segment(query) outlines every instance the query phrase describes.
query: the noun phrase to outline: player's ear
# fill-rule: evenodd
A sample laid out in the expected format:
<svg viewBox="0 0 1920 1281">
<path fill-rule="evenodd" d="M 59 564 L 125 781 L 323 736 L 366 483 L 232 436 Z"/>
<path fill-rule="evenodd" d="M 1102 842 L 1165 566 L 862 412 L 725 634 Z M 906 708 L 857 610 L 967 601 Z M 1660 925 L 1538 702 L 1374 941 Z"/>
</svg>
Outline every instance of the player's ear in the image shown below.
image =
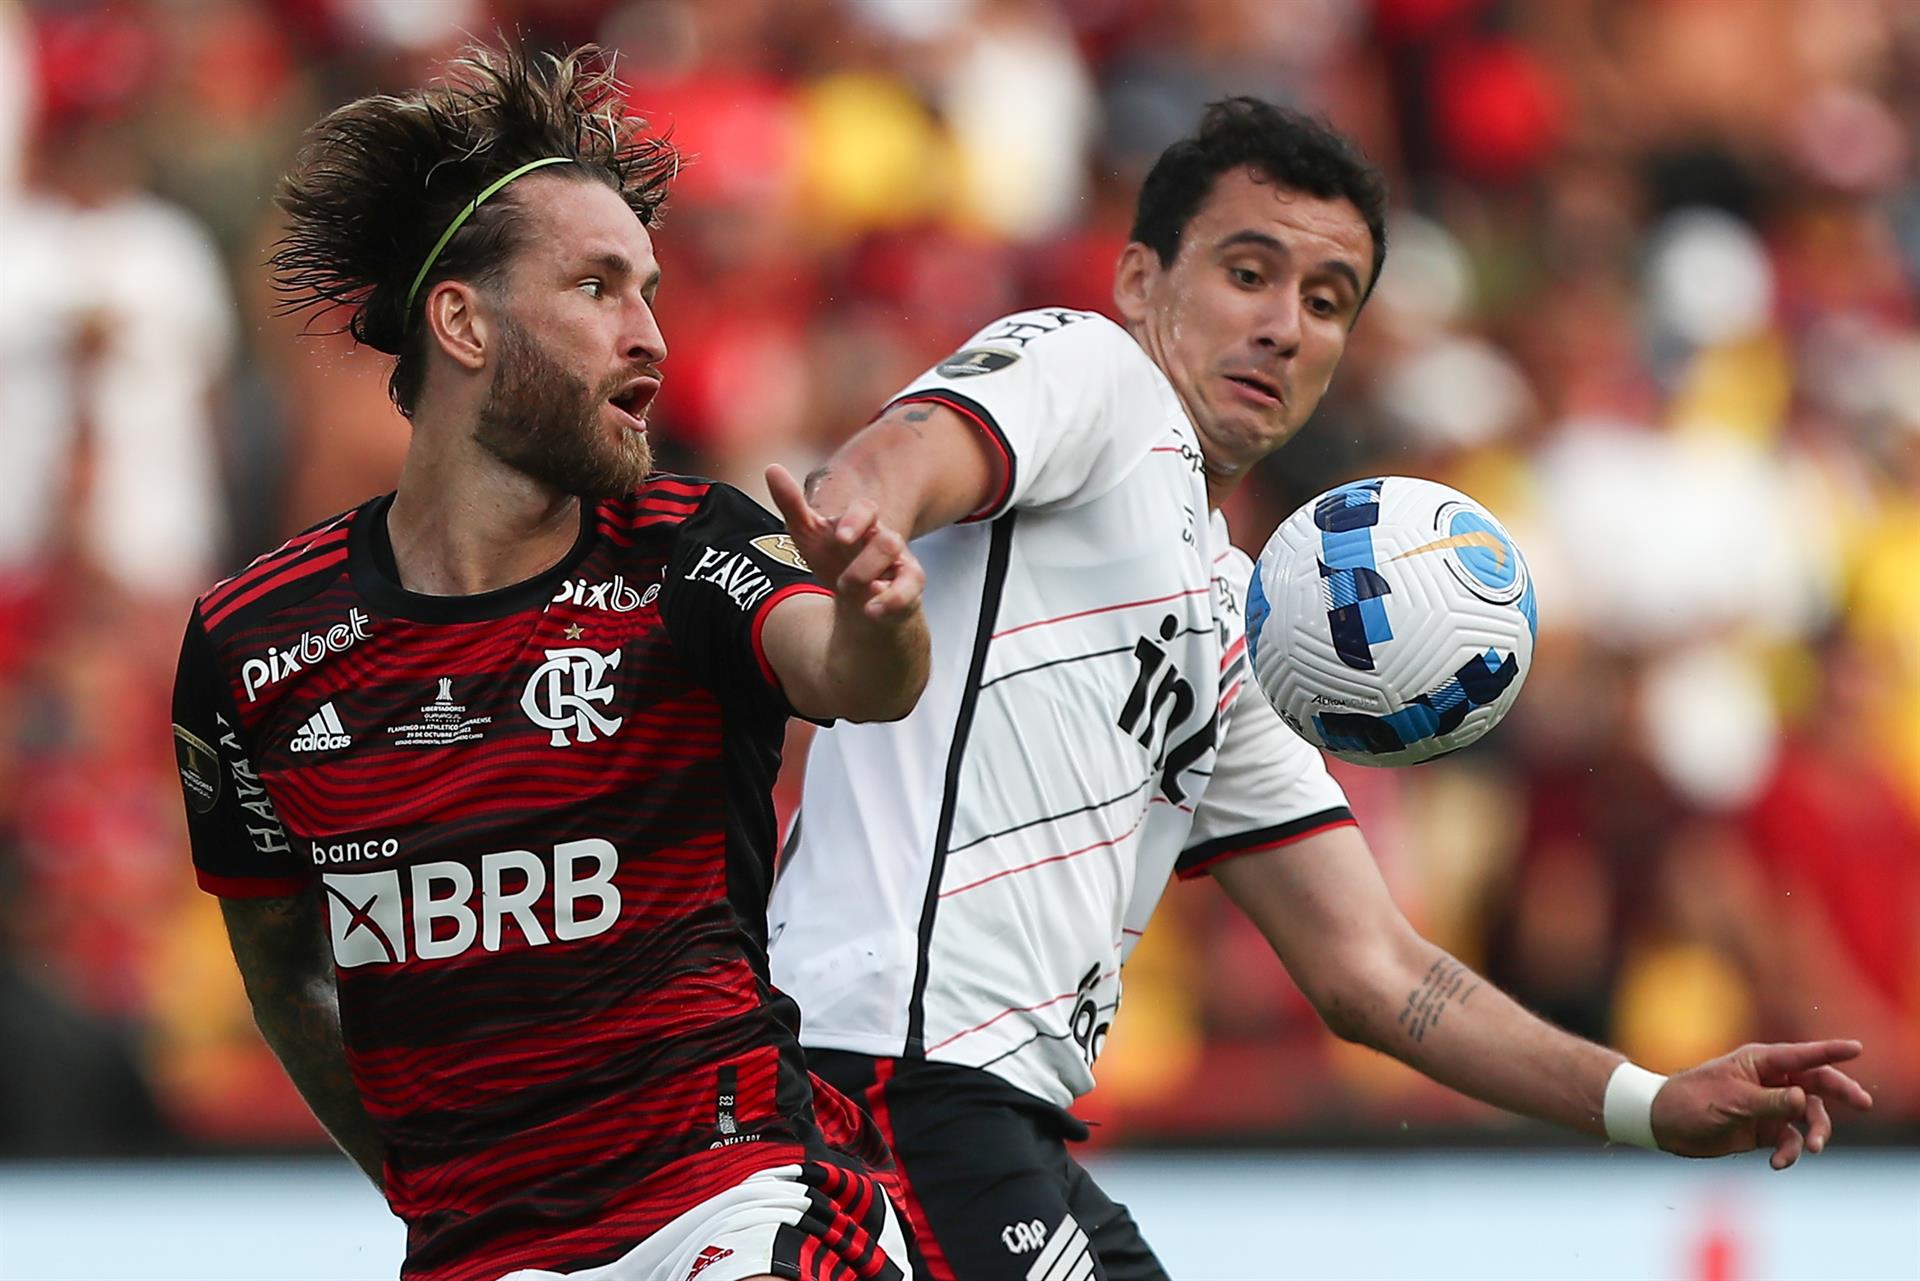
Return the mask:
<svg viewBox="0 0 1920 1281">
<path fill-rule="evenodd" d="M 1125 246 L 1116 264 L 1113 294 L 1116 307 L 1125 325 L 1131 327 L 1144 323 L 1153 283 L 1162 269 L 1158 255 L 1152 248 L 1139 241 L 1133 241 Z"/>
<path fill-rule="evenodd" d="M 484 367 L 492 332 L 484 303 L 477 289 L 463 281 L 445 280 L 434 286 L 426 298 L 425 319 L 435 343 L 458 364 L 475 373 Z"/>
</svg>

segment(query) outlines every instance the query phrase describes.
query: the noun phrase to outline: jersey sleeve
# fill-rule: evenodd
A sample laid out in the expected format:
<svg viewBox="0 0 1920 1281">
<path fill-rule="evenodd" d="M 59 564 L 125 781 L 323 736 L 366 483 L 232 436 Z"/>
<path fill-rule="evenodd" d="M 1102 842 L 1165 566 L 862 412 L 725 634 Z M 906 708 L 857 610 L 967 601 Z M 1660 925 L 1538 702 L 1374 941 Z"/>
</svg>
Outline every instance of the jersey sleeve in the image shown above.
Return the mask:
<svg viewBox="0 0 1920 1281">
<path fill-rule="evenodd" d="M 1197 878 L 1224 861 L 1245 854 L 1288 844 L 1334 827 L 1355 824 L 1342 787 L 1329 775 L 1320 752 L 1286 727 L 1248 675 L 1237 694 L 1215 762 L 1214 773 L 1196 809 L 1189 840 L 1176 862 L 1176 874 L 1183 879 Z"/>
<path fill-rule="evenodd" d="M 679 526 L 662 593 L 661 613 L 678 654 L 725 701 L 737 701 L 783 717 L 793 715 L 762 645 L 762 627 L 774 605 L 796 593 L 832 594 L 817 581 L 778 519 L 737 489 L 716 482 L 695 514 Z"/>
<path fill-rule="evenodd" d="M 213 645 L 196 608 L 182 646 L 173 699 L 173 735 L 197 880 L 202 889 L 225 898 L 288 897 L 302 891 L 310 879 L 310 870 L 300 862 L 257 774 Z"/>
<path fill-rule="evenodd" d="M 1097 313 L 1055 308 L 1011 314 L 975 334 L 964 347 L 915 379 L 891 404 L 936 401 L 973 422 L 1003 461 L 1003 482 L 999 492 L 968 520 L 989 520 L 1014 507 L 1070 507 L 1100 496 L 1119 482 L 1166 433 L 1181 411 L 1170 387 L 1135 340 L 1117 324 Z"/>
</svg>

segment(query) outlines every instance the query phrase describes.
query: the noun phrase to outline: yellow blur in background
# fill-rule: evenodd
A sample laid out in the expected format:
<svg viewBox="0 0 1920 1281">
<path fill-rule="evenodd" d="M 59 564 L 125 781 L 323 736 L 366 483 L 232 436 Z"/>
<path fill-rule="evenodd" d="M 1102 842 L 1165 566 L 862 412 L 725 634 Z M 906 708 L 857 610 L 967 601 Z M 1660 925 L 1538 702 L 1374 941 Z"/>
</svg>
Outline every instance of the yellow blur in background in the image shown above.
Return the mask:
<svg viewBox="0 0 1920 1281">
<path fill-rule="evenodd" d="M 1539 581 L 1540 650 L 1515 714 L 1474 750 L 1410 771 L 1337 770 L 1407 912 L 1430 935 L 1554 1021 L 1667 1069 L 1756 1038 L 1859 1036 L 1879 1105 L 1868 1125 L 1911 1136 L 1920 1122 L 1920 17 L 1897 0 L 1731 2 L 1411 0 L 663 0 L 0 0 L 0 967 L 0 1040 L 39 1048 L 0 1073 L 0 1156 L 322 1146 L 323 1139 L 253 1031 L 212 902 L 193 889 L 166 726 L 176 642 L 193 594 L 302 527 L 392 485 L 408 431 L 385 401 L 383 360 L 275 315 L 262 261 L 277 231 L 270 193 L 308 122 L 351 96 L 418 83 L 468 32 L 507 30 L 554 49 L 593 39 L 617 49 L 634 106 L 689 155 L 658 244 L 666 275 L 658 313 L 673 352 L 653 427 L 662 465 L 756 487 L 766 461 L 806 468 L 854 430 L 903 382 L 1005 310 L 1055 304 L 1103 309 L 1140 176 L 1211 98 L 1245 91 L 1326 113 L 1387 171 L 1396 190 L 1388 267 L 1317 420 L 1235 496 L 1229 519 L 1251 550 L 1295 506 L 1331 484 L 1382 472 L 1425 475 L 1471 492 L 1514 530 Z M 1390 1126 L 1443 1135 L 1514 1124 L 1326 1034 L 1256 933 L 1206 883 L 1171 890 L 1137 956 L 1089 1113 L 1104 1141 L 1358 1135 Z M 780 803 L 792 805 L 806 736 L 794 731 Z"/>
</svg>

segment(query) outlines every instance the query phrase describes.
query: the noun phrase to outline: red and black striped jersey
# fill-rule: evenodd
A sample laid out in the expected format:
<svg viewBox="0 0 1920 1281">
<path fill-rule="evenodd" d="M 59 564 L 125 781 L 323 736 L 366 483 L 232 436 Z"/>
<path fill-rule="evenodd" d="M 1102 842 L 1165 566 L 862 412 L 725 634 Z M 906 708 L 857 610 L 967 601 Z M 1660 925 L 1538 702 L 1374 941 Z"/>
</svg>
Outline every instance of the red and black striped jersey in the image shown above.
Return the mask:
<svg viewBox="0 0 1920 1281">
<path fill-rule="evenodd" d="M 775 838 L 770 794 L 789 708 L 760 647 L 760 628 L 774 604 L 793 592 L 820 591 L 777 520 L 736 490 L 706 481 L 656 475 L 631 497 L 585 506 L 578 543 L 553 570 L 516 586 L 468 598 L 419 596 L 400 587 L 385 527 L 390 495 L 315 527 L 203 596 L 188 627 L 175 696 L 175 736 L 201 886 L 221 896 L 322 896 L 349 1060 L 366 1107 L 387 1141 L 387 1198 L 410 1229 L 404 1277 L 467 1281 L 529 1266 L 572 1269 L 603 1262 L 750 1171 L 824 1155 L 792 1006 L 767 981 L 765 912 Z M 822 1097 L 835 1121 L 844 1101 Z"/>
</svg>

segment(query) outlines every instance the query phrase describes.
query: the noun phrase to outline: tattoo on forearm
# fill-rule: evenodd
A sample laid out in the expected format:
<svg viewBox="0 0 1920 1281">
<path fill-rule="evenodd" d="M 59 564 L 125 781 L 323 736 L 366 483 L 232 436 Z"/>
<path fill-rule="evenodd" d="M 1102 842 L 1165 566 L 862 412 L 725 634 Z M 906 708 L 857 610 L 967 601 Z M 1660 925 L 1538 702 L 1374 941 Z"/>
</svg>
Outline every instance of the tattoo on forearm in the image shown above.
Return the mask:
<svg viewBox="0 0 1920 1281">
<path fill-rule="evenodd" d="M 347 1062 L 329 946 L 313 894 L 287 899 L 223 904 L 233 947 L 261 1033 L 312 1111 L 333 1137 L 378 1186 L 382 1184 L 384 1144 L 367 1113 Z"/>
<path fill-rule="evenodd" d="M 1414 1042 L 1421 1042 L 1429 1030 L 1438 1024 L 1446 1007 L 1451 1003 L 1464 1006 L 1482 984 L 1460 961 L 1444 956 L 1435 960 L 1420 985 L 1408 994 L 1406 1003 L 1398 1017 L 1398 1022 Z"/>
<path fill-rule="evenodd" d="M 915 403 L 904 409 L 899 418 L 917 438 L 924 439 L 924 435 L 919 426 L 929 421 L 933 416 L 936 406 L 930 403 Z"/>
</svg>

